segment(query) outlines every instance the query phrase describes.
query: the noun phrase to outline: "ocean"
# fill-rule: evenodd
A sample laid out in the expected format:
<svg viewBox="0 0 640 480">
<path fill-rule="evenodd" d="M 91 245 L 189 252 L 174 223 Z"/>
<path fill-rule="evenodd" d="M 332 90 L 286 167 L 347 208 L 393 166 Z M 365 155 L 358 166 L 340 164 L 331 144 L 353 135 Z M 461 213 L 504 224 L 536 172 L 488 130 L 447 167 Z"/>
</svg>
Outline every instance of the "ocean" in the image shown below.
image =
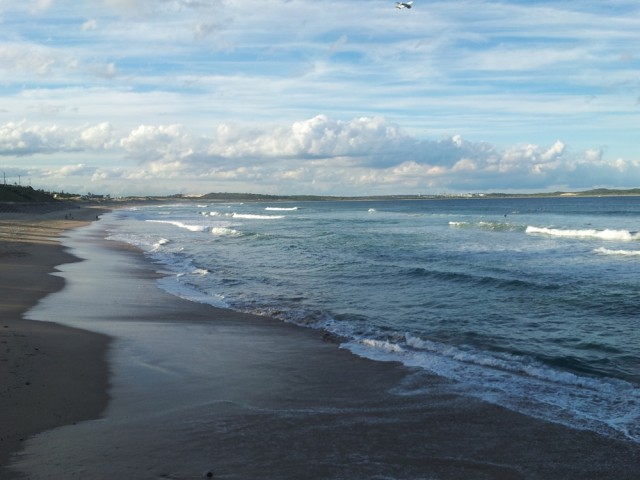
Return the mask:
<svg viewBox="0 0 640 480">
<path fill-rule="evenodd" d="M 102 217 L 100 224 L 107 229 L 109 239 L 126 242 L 142 249 L 164 276 L 157 281 L 162 289 L 188 300 L 266 316 L 325 332 L 354 354 L 381 361 L 399 361 L 412 368 L 446 378 L 453 393 L 475 397 L 527 415 L 640 443 L 640 197 L 560 197 L 556 198 L 491 198 L 358 201 L 211 203 L 202 200 L 119 209 Z M 420 389 L 407 384 L 401 395 L 421 395 Z"/>
</svg>

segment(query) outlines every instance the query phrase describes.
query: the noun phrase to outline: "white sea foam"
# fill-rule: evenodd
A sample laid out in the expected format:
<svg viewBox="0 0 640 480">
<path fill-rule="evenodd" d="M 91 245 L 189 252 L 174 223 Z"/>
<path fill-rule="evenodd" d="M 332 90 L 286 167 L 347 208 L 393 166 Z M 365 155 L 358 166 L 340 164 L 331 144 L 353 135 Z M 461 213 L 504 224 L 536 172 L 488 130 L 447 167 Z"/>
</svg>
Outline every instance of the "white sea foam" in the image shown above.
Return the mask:
<svg viewBox="0 0 640 480">
<path fill-rule="evenodd" d="M 146 222 L 153 223 L 167 224 L 175 226 L 184 229 L 194 232 L 202 232 L 207 230 L 208 228 L 207 226 L 201 225 L 186 224 L 182 222 L 178 221 L 152 220 L 146 220 Z"/>
<path fill-rule="evenodd" d="M 165 238 L 162 238 L 153 244 L 152 249 L 153 251 L 160 249 L 162 246 L 167 244 L 170 243 L 170 240 Z"/>
<path fill-rule="evenodd" d="M 181 282 L 179 276 L 167 276 L 158 280 L 158 285 L 167 292 L 176 296 L 193 302 L 211 305 L 222 308 L 228 308 L 223 296 L 219 295 L 213 295 L 202 292 L 193 287 Z"/>
<path fill-rule="evenodd" d="M 211 230 L 212 235 L 220 237 L 224 237 L 226 236 L 233 237 L 237 237 L 242 236 L 242 232 L 239 231 L 231 228 L 225 227 L 212 227 Z"/>
<path fill-rule="evenodd" d="M 268 211 L 296 211 L 300 208 L 296 206 L 297 207 L 266 207 L 265 210 Z"/>
<path fill-rule="evenodd" d="M 602 247 L 594 250 L 596 253 L 604 255 L 628 256 L 640 256 L 640 250 L 619 250 L 621 249 L 616 250 L 608 249 Z"/>
<path fill-rule="evenodd" d="M 492 354 L 469 348 L 460 348 L 406 335 L 404 341 L 375 340 L 368 338 L 355 338 L 341 346 L 363 357 L 385 361 L 399 361 L 410 367 L 418 367 L 435 374 L 454 381 L 452 389 L 532 416 L 578 428 L 590 429 L 614 437 L 624 437 L 640 443 L 640 432 L 636 426 L 640 420 L 640 393 L 630 384 L 621 380 L 584 377 L 550 368 L 532 359 L 508 354 Z M 419 393 L 407 390 L 406 394 Z"/>
<path fill-rule="evenodd" d="M 450 221 L 449 224 L 450 227 L 459 228 L 474 228 L 484 230 L 499 232 L 505 232 L 518 231 L 523 229 L 523 226 L 515 224 L 503 222 L 481 221 L 474 223 L 463 221 Z"/>
<path fill-rule="evenodd" d="M 528 226 L 526 229 L 526 234 L 541 234 L 560 237 L 581 238 L 595 238 L 603 240 L 620 241 L 636 241 L 640 240 L 640 233 L 636 232 L 630 232 L 626 230 L 615 230 L 607 229 L 603 230 L 589 229 L 559 229 L 543 227 Z"/>
</svg>

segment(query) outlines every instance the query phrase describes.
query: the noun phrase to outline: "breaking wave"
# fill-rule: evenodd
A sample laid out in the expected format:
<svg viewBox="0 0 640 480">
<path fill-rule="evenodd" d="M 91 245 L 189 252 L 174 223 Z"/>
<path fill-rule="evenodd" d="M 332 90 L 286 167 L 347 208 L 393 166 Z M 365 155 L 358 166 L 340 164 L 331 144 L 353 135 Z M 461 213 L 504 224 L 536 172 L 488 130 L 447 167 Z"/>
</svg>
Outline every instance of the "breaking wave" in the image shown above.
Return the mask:
<svg viewBox="0 0 640 480">
<path fill-rule="evenodd" d="M 627 230 L 615 230 L 607 229 L 603 230 L 591 229 L 560 229 L 541 227 L 527 226 L 526 231 L 527 234 L 540 234 L 552 236 L 574 238 L 594 238 L 603 240 L 618 241 L 636 241 L 640 240 L 640 232 L 631 232 Z"/>
<path fill-rule="evenodd" d="M 243 233 L 237 230 L 231 228 L 225 227 L 212 227 L 211 230 L 212 235 L 222 237 L 238 237 L 243 235 Z"/>
<path fill-rule="evenodd" d="M 569 372 L 556 370 L 528 357 L 506 353 L 491 353 L 470 348 L 447 345 L 406 334 L 403 338 L 387 339 L 355 338 L 341 345 L 358 355 L 375 360 L 398 361 L 410 367 L 417 367 L 457 382 L 452 388 L 462 389 L 465 393 L 528 415 L 577 428 L 585 428 L 616 438 L 622 437 L 640 443 L 640 432 L 635 423 L 640 416 L 640 395 L 633 385 L 621 380 L 579 376 Z M 404 394 L 421 393 L 408 391 Z"/>
<path fill-rule="evenodd" d="M 206 231 L 209 227 L 202 225 L 186 224 L 182 222 L 178 221 L 153 220 L 146 220 L 146 222 L 152 223 L 167 224 L 171 225 L 194 232 L 202 232 Z"/>
<path fill-rule="evenodd" d="M 640 257 L 640 250 L 619 250 L 621 249 L 616 250 L 608 249 L 601 247 L 602 248 L 595 249 L 594 252 L 604 255 L 628 256 L 636 256 Z"/>
<path fill-rule="evenodd" d="M 246 214 L 234 212 L 230 212 L 224 213 L 216 211 L 212 211 L 208 212 L 200 212 L 201 215 L 211 217 L 226 217 L 239 219 L 258 220 L 268 220 L 279 219 L 286 218 L 282 215 L 272 215 L 250 214 Z"/>
<path fill-rule="evenodd" d="M 483 230 L 499 232 L 505 232 L 522 231 L 524 226 L 506 222 L 500 222 L 482 221 L 473 223 L 469 222 L 461 221 L 450 221 L 448 226 L 455 228 L 473 228 Z"/>
<path fill-rule="evenodd" d="M 286 217 L 279 215 L 270 215 L 248 214 L 242 214 L 234 212 L 226 215 L 233 218 L 244 219 L 249 219 L 268 220 L 281 219 Z"/>
</svg>

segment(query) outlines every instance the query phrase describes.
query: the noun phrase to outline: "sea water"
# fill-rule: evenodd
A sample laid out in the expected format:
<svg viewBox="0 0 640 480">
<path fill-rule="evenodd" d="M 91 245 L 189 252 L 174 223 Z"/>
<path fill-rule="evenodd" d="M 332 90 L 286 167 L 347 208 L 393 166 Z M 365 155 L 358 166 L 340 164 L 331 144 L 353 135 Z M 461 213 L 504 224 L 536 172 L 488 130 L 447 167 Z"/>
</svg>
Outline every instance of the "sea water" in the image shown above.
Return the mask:
<svg viewBox="0 0 640 480">
<path fill-rule="evenodd" d="M 164 290 L 190 300 L 271 317 L 332 333 L 351 352 L 376 360 L 393 360 L 449 379 L 452 392 L 477 397 L 532 416 L 640 443 L 640 197 L 563 197 L 555 198 L 489 198 L 412 200 L 233 203 L 184 202 L 121 209 L 102 217 L 110 238 L 139 246 L 166 276 L 157 281 Z M 408 388 L 399 394 L 420 395 L 421 391 Z"/>
</svg>

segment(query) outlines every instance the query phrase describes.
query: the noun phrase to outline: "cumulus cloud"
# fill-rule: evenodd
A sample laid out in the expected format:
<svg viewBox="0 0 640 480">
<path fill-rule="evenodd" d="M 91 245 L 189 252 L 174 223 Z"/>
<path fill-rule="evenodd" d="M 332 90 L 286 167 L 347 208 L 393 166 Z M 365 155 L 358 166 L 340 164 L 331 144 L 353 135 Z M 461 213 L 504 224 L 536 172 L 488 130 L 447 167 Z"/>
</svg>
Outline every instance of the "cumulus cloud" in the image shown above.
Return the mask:
<svg viewBox="0 0 640 480">
<path fill-rule="evenodd" d="M 103 122 L 103 123 L 87 127 L 79 131 L 79 138 L 80 142 L 75 145 L 83 145 L 91 149 L 109 149 L 114 146 L 116 141 L 114 128 L 109 122 Z"/>
<path fill-rule="evenodd" d="M 561 140 L 549 145 L 522 144 L 503 148 L 483 142 L 471 142 L 458 135 L 437 140 L 419 140 L 381 117 L 361 117 L 346 121 L 333 120 L 323 114 L 285 126 L 249 127 L 237 124 L 220 124 L 207 135 L 196 135 L 181 124 L 154 125 L 144 124 L 123 133 L 107 122 L 73 128 L 17 122 L 0 125 L 0 156 L 44 156 L 53 158 L 62 153 L 67 158 L 81 158 L 87 155 L 110 159 L 91 164 L 81 161 L 65 164 L 56 169 L 46 167 L 42 176 L 61 178 L 85 176 L 93 182 L 112 185 L 116 178 L 131 185 L 130 189 L 149 188 L 163 181 L 181 181 L 211 185 L 225 183 L 254 191 L 338 193 L 342 194 L 427 192 L 431 190 L 480 191 L 512 187 L 544 189 L 557 184 L 581 189 L 586 181 L 597 182 L 637 179 L 638 162 L 620 158 L 606 159 L 603 150 L 595 148 L 573 154 Z M 113 168 L 108 165 L 114 157 Z"/>
<path fill-rule="evenodd" d="M 173 124 L 175 125 L 162 125 L 158 126 L 140 125 L 126 136 L 120 140 L 120 146 L 133 157 L 141 161 L 154 162 L 163 162 L 171 164 L 178 160 L 188 157 L 193 154 L 198 142 L 191 134 L 187 133 L 181 125 Z"/>
<path fill-rule="evenodd" d="M 41 152 L 50 152 L 62 149 L 65 143 L 64 137 L 56 126 L 30 126 L 23 122 L 15 123 L 11 122 L 0 126 L 0 154 L 5 155 L 29 155 Z"/>
<path fill-rule="evenodd" d="M 33 125 L 23 121 L 21 122 L 10 122 L 0 126 L 0 155 L 27 156 L 44 153 L 49 154 L 110 148 L 114 141 L 114 134 L 113 127 L 107 123 L 91 126 L 75 128 L 63 128 L 56 125 Z"/>
<path fill-rule="evenodd" d="M 347 121 L 334 121 L 323 115 L 296 122 L 287 127 L 281 126 L 259 129 L 230 124 L 219 124 L 212 137 L 200 138 L 198 143 L 178 125 L 158 127 L 139 127 L 121 143 L 131 152 L 150 154 L 155 159 L 150 171 L 167 176 L 168 172 L 195 172 L 201 178 L 236 180 L 282 186 L 305 185 L 317 190 L 361 188 L 388 191 L 408 189 L 448 188 L 454 190 L 469 189 L 486 190 L 496 186 L 510 186 L 518 183 L 531 188 L 542 188 L 562 182 L 572 184 L 571 176 L 576 170 L 600 165 L 607 171 L 618 171 L 627 164 L 619 160 L 603 162 L 601 153 L 594 149 L 578 154 L 569 154 L 565 142 L 557 141 L 547 146 L 531 144 L 517 145 L 502 149 L 484 142 L 469 142 L 459 135 L 439 140 L 417 140 L 381 117 L 362 117 Z"/>
<path fill-rule="evenodd" d="M 363 117 L 348 121 L 335 121 L 322 114 L 312 118 L 296 122 L 288 127 L 276 127 L 272 129 L 259 131 L 254 128 L 250 132 L 243 131 L 241 126 L 223 124 L 218 127 L 216 140 L 209 149 L 210 153 L 230 157 L 288 157 L 311 158 L 346 157 L 353 158 L 366 157 L 371 161 L 377 161 L 373 153 L 383 154 L 392 152 L 405 137 L 397 126 L 390 125 L 381 117 Z"/>
</svg>

